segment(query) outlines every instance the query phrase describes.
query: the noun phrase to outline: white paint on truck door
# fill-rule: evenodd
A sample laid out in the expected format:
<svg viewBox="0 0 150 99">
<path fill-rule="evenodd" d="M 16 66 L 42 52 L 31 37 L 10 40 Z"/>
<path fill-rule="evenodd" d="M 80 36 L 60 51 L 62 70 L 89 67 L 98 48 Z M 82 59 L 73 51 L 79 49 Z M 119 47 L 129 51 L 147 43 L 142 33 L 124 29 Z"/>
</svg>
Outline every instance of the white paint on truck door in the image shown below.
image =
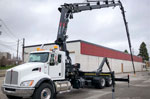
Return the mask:
<svg viewBox="0 0 150 99">
<path fill-rule="evenodd" d="M 50 59 L 49 71 L 49 75 L 52 79 L 53 80 L 59 79 L 60 78 L 61 79 L 63 74 L 62 73 L 62 68 L 61 63 L 58 62 L 58 54 L 54 53 L 56 54 L 52 53 Z"/>
</svg>

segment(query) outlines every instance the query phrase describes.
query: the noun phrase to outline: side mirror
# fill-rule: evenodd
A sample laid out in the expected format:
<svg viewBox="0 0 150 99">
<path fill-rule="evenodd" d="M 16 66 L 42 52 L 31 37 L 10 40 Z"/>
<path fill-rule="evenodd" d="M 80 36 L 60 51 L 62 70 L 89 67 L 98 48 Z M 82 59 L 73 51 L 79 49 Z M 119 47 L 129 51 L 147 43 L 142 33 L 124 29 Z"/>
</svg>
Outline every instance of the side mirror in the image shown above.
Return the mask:
<svg viewBox="0 0 150 99">
<path fill-rule="evenodd" d="M 49 64 L 51 65 L 49 66 L 54 66 L 55 64 L 54 60 L 52 59 L 51 59 Z"/>
<path fill-rule="evenodd" d="M 61 55 L 59 53 L 58 58 L 58 63 L 61 63 Z"/>
<path fill-rule="evenodd" d="M 55 65 L 54 54 L 52 54 L 50 60 L 50 64 L 49 62 L 50 66 L 54 66 Z"/>
</svg>

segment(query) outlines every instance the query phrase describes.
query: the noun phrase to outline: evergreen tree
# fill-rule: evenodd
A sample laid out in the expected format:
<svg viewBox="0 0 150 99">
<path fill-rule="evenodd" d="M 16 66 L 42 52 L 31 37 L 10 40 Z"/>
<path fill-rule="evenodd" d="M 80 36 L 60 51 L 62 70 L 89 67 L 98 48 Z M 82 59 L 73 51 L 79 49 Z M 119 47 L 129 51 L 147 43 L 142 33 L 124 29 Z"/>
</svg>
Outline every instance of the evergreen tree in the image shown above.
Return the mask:
<svg viewBox="0 0 150 99">
<path fill-rule="evenodd" d="M 147 61 L 149 60 L 148 50 L 147 52 L 146 44 L 143 42 L 142 42 L 139 49 L 139 53 L 138 56 L 141 56 L 144 62 L 144 60 L 148 60 Z"/>
<path fill-rule="evenodd" d="M 123 50 L 125 51 L 123 52 L 128 54 L 128 51 L 127 50 Z"/>
</svg>

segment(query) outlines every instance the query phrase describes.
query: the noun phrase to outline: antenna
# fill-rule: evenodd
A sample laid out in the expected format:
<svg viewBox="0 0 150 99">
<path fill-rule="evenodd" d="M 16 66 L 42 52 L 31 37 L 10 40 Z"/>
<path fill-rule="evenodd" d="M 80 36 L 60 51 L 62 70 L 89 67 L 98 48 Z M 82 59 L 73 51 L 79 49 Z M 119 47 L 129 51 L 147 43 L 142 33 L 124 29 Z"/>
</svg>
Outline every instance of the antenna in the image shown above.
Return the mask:
<svg viewBox="0 0 150 99">
<path fill-rule="evenodd" d="M 44 44 L 42 44 L 40 48 L 41 49 L 45 48 L 44 47 Z"/>
</svg>

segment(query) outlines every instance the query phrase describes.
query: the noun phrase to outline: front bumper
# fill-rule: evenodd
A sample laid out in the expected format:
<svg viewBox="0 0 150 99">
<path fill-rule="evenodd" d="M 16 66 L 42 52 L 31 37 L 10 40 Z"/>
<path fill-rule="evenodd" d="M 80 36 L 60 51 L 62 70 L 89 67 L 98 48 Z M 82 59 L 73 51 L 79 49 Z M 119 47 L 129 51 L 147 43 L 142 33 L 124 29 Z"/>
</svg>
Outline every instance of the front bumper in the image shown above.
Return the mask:
<svg viewBox="0 0 150 99">
<path fill-rule="evenodd" d="M 26 88 L 20 87 L 16 87 L 4 86 L 3 84 L 2 88 L 2 92 L 7 95 L 9 95 L 21 97 L 31 97 L 35 89 L 36 88 Z"/>
</svg>

